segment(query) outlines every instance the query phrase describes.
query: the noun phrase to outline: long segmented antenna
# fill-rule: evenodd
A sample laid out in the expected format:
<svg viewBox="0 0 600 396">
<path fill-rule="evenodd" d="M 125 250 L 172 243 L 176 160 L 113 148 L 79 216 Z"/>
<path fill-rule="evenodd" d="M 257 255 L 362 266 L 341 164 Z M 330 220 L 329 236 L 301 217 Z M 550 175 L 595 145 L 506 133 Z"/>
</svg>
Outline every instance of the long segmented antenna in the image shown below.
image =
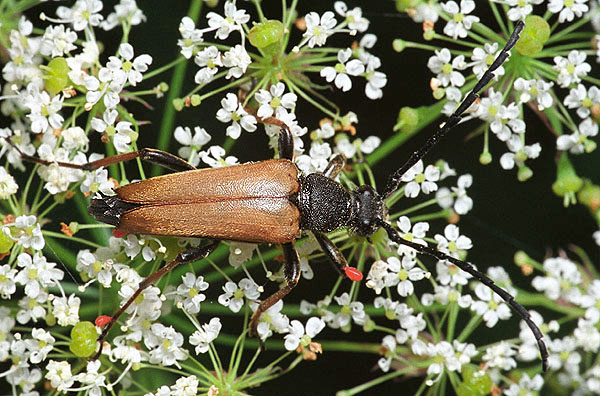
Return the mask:
<svg viewBox="0 0 600 396">
<path fill-rule="evenodd" d="M 415 151 L 403 165 L 389 177 L 388 182 L 383 192 L 382 197 L 387 198 L 399 188 L 402 176 L 427 154 L 434 145 L 459 123 L 463 115 L 479 96 L 478 94 L 494 77 L 494 71 L 498 69 L 509 56 L 509 52 L 519 40 L 519 36 L 525 26 L 524 21 L 519 21 L 504 47 L 492 64 L 452 115 L 448 119 L 443 126 L 436 131 L 419 150 Z M 543 338 L 543 334 L 539 328 L 533 321 L 530 314 L 523 306 L 516 302 L 513 296 L 495 284 L 493 280 L 479 271 L 471 264 L 448 255 L 433 248 L 403 239 L 392 225 L 383 220 L 379 220 L 379 225 L 386 230 L 389 238 L 396 243 L 408 246 L 423 254 L 429 255 L 441 260 L 447 260 L 469 274 L 489 288 L 502 298 L 511 308 L 518 312 L 532 332 L 538 345 L 542 361 L 542 367 L 545 372 L 548 367 L 548 351 Z"/>
<path fill-rule="evenodd" d="M 394 228 L 393 226 L 386 222 L 381 220 L 379 223 L 381 227 L 385 229 L 390 239 L 396 243 L 408 246 L 421 253 L 429 255 L 441 260 L 445 260 L 450 262 L 469 274 L 499 295 L 508 305 L 518 312 L 527 325 L 531 330 L 537 342 L 541 357 L 543 371 L 548 370 L 548 353 L 546 345 L 543 338 L 543 334 L 539 328 L 533 321 L 529 312 L 521 305 L 515 301 L 513 296 L 503 289 L 496 285 L 492 279 L 474 268 L 472 264 L 455 258 L 428 246 L 423 245 L 403 239 Z"/>
<path fill-rule="evenodd" d="M 462 114 L 472 105 L 479 96 L 478 94 L 495 76 L 493 72 L 501 66 L 508 57 L 510 49 L 516 44 L 519 39 L 519 35 L 525 27 L 523 20 L 516 23 L 514 30 L 503 49 L 488 69 L 452 115 L 448 119 L 443 126 L 434 133 L 421 148 L 414 152 L 404 164 L 396 171 L 390 175 L 386 187 L 382 194 L 383 198 L 387 198 L 396 191 L 399 187 L 402 176 L 429 152 L 431 148 L 437 144 L 439 140 L 445 136 L 451 129 L 459 123 L 462 118 Z"/>
</svg>

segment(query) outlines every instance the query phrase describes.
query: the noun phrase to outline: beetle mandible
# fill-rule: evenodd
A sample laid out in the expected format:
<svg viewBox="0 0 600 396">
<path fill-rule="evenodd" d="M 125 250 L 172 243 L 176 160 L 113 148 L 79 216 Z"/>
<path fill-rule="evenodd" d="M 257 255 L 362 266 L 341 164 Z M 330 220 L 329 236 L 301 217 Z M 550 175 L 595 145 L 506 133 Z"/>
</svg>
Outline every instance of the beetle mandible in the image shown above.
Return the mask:
<svg viewBox="0 0 600 396">
<path fill-rule="evenodd" d="M 257 327 L 261 314 L 285 296 L 297 285 L 300 275 L 300 261 L 294 245 L 302 230 L 311 231 L 325 254 L 341 275 L 355 281 L 362 280 L 362 274 L 356 269 L 348 266 L 345 258 L 325 233 L 344 227 L 360 236 L 367 238 L 380 228 L 385 230 L 390 240 L 441 260 L 449 261 L 490 288 L 518 312 L 534 334 L 538 344 L 544 371 L 547 367 L 548 354 L 542 333 L 525 308 L 516 302 L 512 296 L 469 263 L 447 255 L 433 248 L 403 239 L 387 220 L 387 207 L 385 202 L 399 187 L 402 176 L 424 156 L 450 130 L 458 124 L 462 116 L 478 97 L 478 93 L 493 79 L 495 70 L 508 58 L 510 49 L 515 45 L 524 26 L 523 21 L 516 23 L 514 31 L 496 59 L 452 115 L 400 168 L 390 175 L 386 186 L 380 195 L 373 187 L 364 185 L 350 191 L 334 180 L 346 163 L 343 155 L 335 155 L 322 173 L 300 175 L 293 161 L 293 136 L 285 124 L 277 119 L 263 119 L 262 122 L 277 125 L 282 129 L 278 141 L 280 158 L 213 169 L 197 169 L 183 159 L 159 150 L 147 149 L 106 158 L 83 165 L 57 163 L 62 166 L 87 170 L 137 158 L 168 168 L 177 172 L 125 185 L 117 189 L 114 196 L 100 195 L 92 199 L 88 211 L 100 221 L 114 226 L 123 233 L 205 238 L 212 241 L 204 246 L 193 247 L 177 255 L 175 259 L 142 281 L 138 289 L 112 317 L 104 317 L 96 323 L 104 328 L 99 338 L 100 347 L 96 357 L 101 353 L 103 341 L 111 328 L 142 291 L 180 264 L 193 262 L 207 257 L 218 245 L 220 240 L 281 244 L 285 260 L 284 268 L 285 286 L 260 303 L 250 320 L 250 334 L 257 334 Z M 46 161 L 20 153 L 24 159 L 48 165 Z"/>
</svg>

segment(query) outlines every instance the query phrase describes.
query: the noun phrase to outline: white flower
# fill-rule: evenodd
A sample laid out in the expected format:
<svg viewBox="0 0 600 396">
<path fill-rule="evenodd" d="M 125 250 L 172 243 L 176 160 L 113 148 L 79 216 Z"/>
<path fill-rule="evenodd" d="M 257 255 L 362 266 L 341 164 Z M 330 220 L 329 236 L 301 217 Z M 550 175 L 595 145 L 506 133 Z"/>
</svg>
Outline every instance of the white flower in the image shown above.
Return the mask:
<svg viewBox="0 0 600 396">
<path fill-rule="evenodd" d="M 6 224 L 3 228 L 3 232 L 12 238 L 16 242 L 24 248 L 28 248 L 30 247 L 36 250 L 40 250 L 46 245 L 41 231 L 41 227 L 39 223 L 37 223 L 37 218 L 33 216 L 22 215 L 17 217 L 14 224 Z M 6 228 L 10 225 L 12 229 Z"/>
<path fill-rule="evenodd" d="M 197 314 L 200 310 L 200 303 L 205 300 L 206 296 L 199 292 L 205 291 L 209 286 L 202 276 L 196 277 L 194 273 L 188 272 L 182 278 L 183 283 L 179 285 L 176 292 L 180 299 L 183 299 L 183 308 L 190 314 Z"/>
<path fill-rule="evenodd" d="M 572 135 L 562 135 L 557 138 L 557 150 L 569 150 L 570 153 L 575 154 L 581 154 L 585 152 L 589 153 L 596 148 L 596 143 L 589 139 L 590 138 L 596 136 L 599 128 L 597 123 L 590 118 L 588 118 L 581 122 L 577 130 Z"/>
<path fill-rule="evenodd" d="M 566 58 L 559 56 L 554 57 L 555 66 L 553 66 L 553 69 L 559 72 L 557 80 L 560 87 L 567 88 L 573 83 L 579 83 L 582 76 L 586 76 L 591 70 L 590 64 L 585 62 L 587 56 L 585 52 L 582 51 L 572 50 Z M 561 2 L 563 0 L 557 0 Z"/>
<path fill-rule="evenodd" d="M 294 320 L 290 323 L 289 330 L 289 334 L 284 337 L 285 341 L 285 348 L 290 351 L 294 350 L 301 345 L 305 347 L 311 343 L 313 338 L 325 328 L 325 323 L 322 319 L 315 317 L 308 318 L 305 328 L 300 321 Z"/>
<path fill-rule="evenodd" d="M 357 76 L 361 74 L 365 71 L 365 67 L 361 61 L 357 59 L 353 59 L 348 61 L 352 55 L 352 50 L 348 47 L 347 49 L 338 51 L 337 57 L 339 62 L 333 67 L 329 66 L 324 68 L 320 71 L 320 75 L 326 79 L 326 81 L 330 82 L 335 80 L 335 85 L 343 91 L 346 92 L 352 87 L 352 83 L 348 75 Z"/>
<path fill-rule="evenodd" d="M 73 43 L 77 40 L 77 33 L 67 28 L 65 29 L 64 25 L 51 25 L 46 28 L 40 44 L 40 53 L 43 55 L 50 56 L 53 58 L 60 57 L 77 48 Z"/>
<path fill-rule="evenodd" d="M 148 65 L 152 63 L 152 57 L 147 54 L 138 55 L 134 60 L 133 56 L 134 54 L 133 47 L 128 43 L 123 43 L 119 46 L 118 55 L 122 57 L 124 61 L 114 57 L 111 57 L 109 63 L 114 62 L 115 67 L 119 64 L 120 69 L 124 71 L 126 78 L 131 86 L 135 86 L 137 83 L 142 81 L 142 73 L 148 71 Z"/>
<path fill-rule="evenodd" d="M 588 91 L 583 84 L 578 84 L 577 88 L 572 88 L 564 100 L 564 104 L 570 109 L 575 108 L 579 117 L 584 119 L 590 116 L 590 109 L 592 106 L 600 104 L 600 89 L 596 86 L 591 86 Z"/>
<path fill-rule="evenodd" d="M 405 188 L 405 196 L 412 198 L 418 196 L 419 192 L 422 191 L 425 195 L 437 190 L 438 186 L 435 182 L 439 180 L 440 174 L 439 168 L 434 165 L 428 165 L 424 172 L 423 169 L 424 166 L 422 160 L 420 160 L 401 177 L 401 181 L 408 183 Z"/>
<path fill-rule="evenodd" d="M 58 129 L 62 127 L 64 119 L 59 113 L 62 108 L 64 99 L 62 95 L 58 94 L 52 97 L 45 91 L 40 91 L 38 86 L 31 82 L 21 96 L 22 104 L 26 107 L 30 109 L 30 113 L 26 115 L 31 121 L 31 131 L 38 133 L 43 133 L 50 127 L 54 129 Z"/>
<path fill-rule="evenodd" d="M 50 385 L 55 388 L 59 391 L 63 391 L 70 387 L 74 382 L 74 378 L 71 372 L 71 368 L 70 364 L 66 360 L 58 361 L 50 360 L 46 368 L 47 372 L 46 373 L 45 378 L 50 381 Z"/>
<path fill-rule="evenodd" d="M 205 151 L 200 151 L 199 155 L 202 161 L 212 167 L 215 168 L 233 165 L 238 163 L 238 159 L 233 156 L 227 156 L 224 160 L 222 157 L 226 154 L 225 150 L 219 146 L 211 146 Z"/>
<path fill-rule="evenodd" d="M 99 360 L 95 360 L 91 361 L 88 361 L 85 371 L 82 371 L 74 377 L 83 385 L 87 385 L 88 393 L 91 396 L 101 395 L 102 393 L 99 387 L 107 387 L 107 384 L 105 382 L 106 378 L 103 374 L 98 372 L 101 366 L 101 362 Z"/>
<path fill-rule="evenodd" d="M 210 46 L 199 52 L 195 55 L 194 62 L 202 68 L 196 73 L 194 81 L 198 84 L 205 84 L 211 81 L 216 73 L 218 72 L 218 66 L 223 66 L 221 58 L 221 54 L 215 46 Z"/>
<path fill-rule="evenodd" d="M 81 299 L 73 294 L 68 297 L 55 297 L 52 301 L 53 308 L 52 312 L 53 316 L 57 318 L 57 323 L 61 326 L 73 326 L 79 322 L 79 310 Z"/>
<path fill-rule="evenodd" d="M 410 219 L 406 216 L 401 216 L 398 220 L 398 227 L 400 231 L 400 236 L 404 239 L 414 243 L 426 246 L 427 244 L 424 239 L 427 231 L 429 230 L 429 224 L 425 222 L 419 222 L 413 225 L 411 225 Z M 417 252 L 414 248 L 400 244 L 397 251 L 399 255 L 407 255 L 412 257 L 416 256 Z"/>
<path fill-rule="evenodd" d="M 507 153 L 503 154 L 500 160 L 501 167 L 506 170 L 514 168 L 515 164 L 519 167 L 525 166 L 524 161 L 528 159 L 533 159 L 538 157 L 541 151 L 541 146 L 538 142 L 532 145 L 524 145 L 521 139 L 517 137 L 514 142 L 519 144 L 509 144 L 508 147 L 512 152 Z"/>
<path fill-rule="evenodd" d="M 532 281 L 532 286 L 539 291 L 543 291 L 546 296 L 553 300 L 558 300 L 561 296 L 574 303 L 579 302 L 580 292 L 576 285 L 582 284 L 582 277 L 576 265 L 568 259 L 557 257 L 555 258 L 549 258 L 544 261 L 543 266 L 547 276 L 536 276 Z"/>
<path fill-rule="evenodd" d="M 77 0 L 75 4 L 71 9 L 63 6 L 58 6 L 56 13 L 63 20 L 62 22 L 71 22 L 75 31 L 81 31 L 85 29 L 91 30 L 90 26 L 98 26 L 104 17 L 100 13 L 103 7 L 103 2 L 99 0 Z"/>
<path fill-rule="evenodd" d="M 499 44 L 497 43 L 490 44 L 486 43 L 483 48 L 478 47 L 473 50 L 473 55 L 470 57 L 473 62 L 473 71 L 477 76 L 479 80 L 495 60 L 499 52 Z M 496 80 L 505 73 L 503 66 L 501 65 L 494 73 Z"/>
<path fill-rule="evenodd" d="M 547 82 L 543 80 L 526 80 L 520 77 L 514 83 L 514 89 L 521 91 L 519 98 L 520 103 L 525 103 L 533 100 L 537 100 L 538 110 L 541 111 L 549 107 L 553 104 L 553 98 L 549 91 L 553 87 L 554 83 L 552 82 Z"/>
<path fill-rule="evenodd" d="M 230 252 L 229 259 L 229 263 L 235 268 L 237 268 L 244 263 L 252 258 L 254 250 L 257 248 L 257 244 L 251 243 L 238 242 L 232 241 L 229 247 Z"/>
<path fill-rule="evenodd" d="M 256 113 L 259 118 L 267 118 L 273 116 L 273 113 L 278 118 L 277 114 L 282 107 L 286 109 L 292 110 L 296 107 L 297 95 L 290 92 L 283 94 L 285 90 L 285 86 L 281 81 L 276 84 L 272 85 L 268 91 L 263 89 L 259 90 L 254 96 L 257 102 L 261 105 Z"/>
<path fill-rule="evenodd" d="M 226 1 L 224 8 L 225 17 L 213 12 L 209 12 L 207 15 L 208 20 L 208 24 L 212 30 L 216 28 L 215 37 L 221 40 L 225 40 L 233 30 L 242 31 L 241 25 L 246 23 L 249 21 L 250 17 L 245 10 L 236 8 L 235 1 Z"/>
<path fill-rule="evenodd" d="M 183 348 L 182 348 L 184 337 L 171 326 L 167 327 L 160 323 L 155 323 L 151 325 L 151 332 L 144 340 L 146 346 L 150 351 L 150 363 L 154 364 L 159 363 L 165 366 L 175 365 L 175 366 L 179 367 L 177 360 L 182 360 L 187 359 L 188 355 Z"/>
<path fill-rule="evenodd" d="M 450 85 L 457 87 L 461 87 L 465 81 L 465 77 L 458 70 L 464 70 L 467 65 L 464 59 L 464 55 L 460 55 L 453 59 L 450 52 L 447 48 L 443 48 L 440 50 L 436 50 L 435 55 L 429 58 L 427 65 L 432 72 L 436 74 L 436 78 L 440 81 L 443 87 Z"/>
<path fill-rule="evenodd" d="M 301 155 L 296 157 L 295 160 L 297 166 L 304 174 L 308 174 L 316 172 L 322 172 L 327 165 L 332 154 L 332 150 L 328 142 L 321 143 L 316 141 L 312 141 L 309 155 Z"/>
<path fill-rule="evenodd" d="M 387 83 L 387 77 L 384 73 L 377 71 L 367 71 L 366 75 L 367 83 L 365 87 L 365 93 L 368 98 L 373 100 L 381 98 L 383 94 L 382 89 Z"/>
<path fill-rule="evenodd" d="M 322 46 L 325 44 L 327 37 L 334 33 L 333 29 L 337 22 L 334 17 L 334 13 L 330 11 L 326 11 L 321 17 L 315 12 L 311 12 L 305 16 L 306 30 L 303 35 L 304 39 L 300 46 L 307 41 L 310 48 L 317 46 Z"/>
<path fill-rule="evenodd" d="M 80 127 L 70 127 L 63 130 L 61 135 L 63 139 L 62 146 L 63 147 L 68 150 L 80 149 L 87 152 L 87 147 L 89 140 L 84 130 Z"/>
<path fill-rule="evenodd" d="M 518 384 L 513 384 L 507 389 L 503 389 L 503 394 L 507 396 L 530 396 L 537 395 L 541 389 L 544 383 L 544 379 L 541 375 L 537 374 L 531 379 L 527 373 L 523 373 L 523 374 L 519 380 Z"/>
<path fill-rule="evenodd" d="M 254 300 L 259 297 L 258 286 L 255 282 L 248 278 L 244 278 L 237 284 L 234 282 L 228 282 L 222 287 L 225 293 L 220 295 L 218 298 L 218 302 L 223 305 L 228 307 L 233 312 L 239 312 L 244 303 L 244 297 L 250 300 Z"/>
<path fill-rule="evenodd" d="M 482 358 L 486 362 L 486 366 L 492 367 L 496 367 L 506 371 L 510 370 L 516 367 L 517 363 L 513 357 L 516 353 L 511 344 L 505 341 L 501 341 L 500 343 L 496 344 L 489 348 L 487 348 L 485 353 Z"/>
<path fill-rule="evenodd" d="M 504 302 L 500 296 L 495 293 L 488 287 L 482 284 L 478 284 L 475 289 L 475 293 L 480 300 L 472 302 L 471 309 L 481 316 L 486 323 L 487 327 L 494 327 L 498 320 L 499 319 L 505 320 L 511 317 L 511 312 L 509 307 Z"/>
<path fill-rule="evenodd" d="M 192 165 L 195 167 L 199 166 L 200 158 L 198 153 L 201 148 L 211 140 L 211 136 L 207 133 L 205 129 L 198 126 L 194 128 L 194 133 L 193 137 L 189 127 L 185 127 L 177 126 L 174 132 L 174 136 L 177 141 L 184 146 L 179 149 L 178 152 L 179 156 L 187 160 Z"/>
<path fill-rule="evenodd" d="M 0 200 L 4 200 L 9 198 L 9 197 L 17 192 L 18 186 L 13 177 L 13 176 L 8 173 L 5 168 L 1 167 L 0 170 Z"/>
<path fill-rule="evenodd" d="M 50 333 L 43 329 L 33 328 L 31 333 L 32 339 L 25 340 L 26 346 L 30 354 L 29 359 L 33 364 L 38 364 L 46 359 L 48 354 L 54 347 L 55 339 Z"/>
<path fill-rule="evenodd" d="M 210 343 L 216 339 L 222 327 L 221 323 L 219 318 L 212 318 L 209 323 L 203 324 L 201 329 L 196 330 L 190 337 L 189 340 L 190 344 L 196 346 L 195 349 L 196 354 L 204 353 L 208 351 Z"/>
<path fill-rule="evenodd" d="M 236 95 L 232 93 L 228 93 L 221 101 L 222 108 L 217 111 L 217 119 L 222 122 L 225 123 L 232 121 L 232 125 L 227 128 L 226 134 L 232 138 L 235 139 L 239 138 L 242 128 L 249 132 L 254 132 L 256 129 L 256 119 L 254 116 L 250 115 L 243 109 L 242 104 L 238 102 Z"/>
<path fill-rule="evenodd" d="M 9 299 L 10 295 L 14 294 L 16 290 L 15 277 L 17 270 L 12 268 L 7 264 L 0 266 L 0 295 L 5 299 Z"/>
<path fill-rule="evenodd" d="M 575 16 L 580 17 L 589 10 L 588 5 L 584 4 L 589 0 L 550 0 L 548 6 L 548 10 L 552 13 L 559 13 L 559 22 L 561 23 L 566 21 L 571 22 Z"/>
<path fill-rule="evenodd" d="M 465 38 L 467 35 L 467 31 L 470 30 L 473 23 L 479 22 L 479 17 L 468 15 L 470 13 L 475 9 L 475 1 L 469 0 L 462 0 L 459 7 L 455 1 L 448 1 L 447 3 L 441 4 L 443 10 L 449 14 L 450 14 L 451 18 L 445 26 L 443 32 L 447 35 L 455 39 L 459 38 Z"/>
<path fill-rule="evenodd" d="M 342 1 L 336 1 L 334 4 L 334 8 L 336 12 L 340 15 L 346 17 L 345 21 L 348 25 L 349 28 L 355 30 L 359 32 L 364 32 L 368 29 L 369 25 L 369 20 L 363 17 L 361 8 L 357 7 L 349 11 L 347 5 Z"/>
<path fill-rule="evenodd" d="M 532 4 L 540 4 L 545 0 L 505 0 L 505 3 L 511 7 L 507 12 L 508 18 L 512 21 L 523 20 L 527 16 L 532 13 L 533 9 Z"/>
<path fill-rule="evenodd" d="M 252 61 L 250 57 L 243 46 L 238 44 L 225 53 L 222 60 L 224 66 L 230 69 L 229 70 L 225 78 L 229 79 L 232 77 L 237 78 L 241 77 L 243 73 L 245 73 L 248 66 Z"/>
<path fill-rule="evenodd" d="M 107 31 L 123 23 L 127 23 L 134 26 L 146 21 L 146 17 L 140 9 L 138 8 L 135 0 L 122 0 L 114 7 L 115 11 L 111 13 L 107 16 L 106 20 L 101 23 L 102 28 Z"/>
<path fill-rule="evenodd" d="M 403 297 L 411 295 L 414 291 L 414 287 L 411 281 L 416 281 L 424 279 L 428 274 L 427 272 L 418 267 L 415 267 L 416 263 L 415 259 L 408 255 L 403 256 L 401 261 L 397 258 L 392 256 L 387 259 L 389 273 L 385 276 L 385 285 L 389 287 L 397 285 L 398 294 Z"/>
<path fill-rule="evenodd" d="M 261 316 L 257 328 L 258 337 L 263 340 L 264 340 L 272 335 L 274 330 L 277 333 L 285 333 L 289 331 L 289 318 L 280 312 L 283 307 L 283 301 L 280 300 L 263 313 Z M 250 307 L 255 312 L 258 307 L 258 302 L 251 302 Z"/>
<path fill-rule="evenodd" d="M 448 224 L 444 230 L 444 236 L 437 234 L 434 237 L 437 242 L 438 242 L 437 249 L 453 257 L 458 258 L 459 252 L 461 250 L 467 250 L 472 248 L 472 244 L 471 239 L 459 233 L 459 227 L 453 224 Z"/>
<path fill-rule="evenodd" d="M 196 51 L 196 47 L 203 42 L 203 31 L 195 28 L 194 21 L 189 17 L 186 16 L 182 18 L 179 27 L 179 31 L 183 38 L 178 40 L 178 45 L 181 49 L 181 53 L 186 59 L 190 59 Z"/>
<path fill-rule="evenodd" d="M 584 351 L 596 353 L 600 345 L 600 333 L 593 322 L 584 318 L 579 318 L 576 330 L 574 330 L 573 335 L 575 338 L 577 345 L 583 349 Z"/>
</svg>

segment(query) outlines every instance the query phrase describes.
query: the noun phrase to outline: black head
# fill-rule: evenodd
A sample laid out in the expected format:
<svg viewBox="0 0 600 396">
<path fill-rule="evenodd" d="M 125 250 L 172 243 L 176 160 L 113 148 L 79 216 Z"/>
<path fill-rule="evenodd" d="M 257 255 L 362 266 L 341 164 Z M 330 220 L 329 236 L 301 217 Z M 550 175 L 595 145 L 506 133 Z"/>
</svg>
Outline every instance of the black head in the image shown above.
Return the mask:
<svg viewBox="0 0 600 396">
<path fill-rule="evenodd" d="M 350 228 L 357 234 L 364 237 L 371 235 L 380 227 L 380 223 L 387 218 L 388 210 L 383 200 L 383 197 L 378 194 L 376 190 L 369 186 L 363 185 L 352 191 L 353 205 L 352 217 L 349 223 Z"/>
</svg>

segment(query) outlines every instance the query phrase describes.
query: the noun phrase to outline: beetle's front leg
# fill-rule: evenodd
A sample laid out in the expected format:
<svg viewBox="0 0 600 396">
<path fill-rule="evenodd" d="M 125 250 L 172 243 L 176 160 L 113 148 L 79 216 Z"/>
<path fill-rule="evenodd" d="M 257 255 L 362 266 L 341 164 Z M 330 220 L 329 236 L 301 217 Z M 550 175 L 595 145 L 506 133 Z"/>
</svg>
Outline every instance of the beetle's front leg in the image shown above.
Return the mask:
<svg viewBox="0 0 600 396">
<path fill-rule="evenodd" d="M 332 241 L 324 234 L 319 232 L 313 231 L 313 233 L 322 250 L 334 266 L 334 267 L 340 275 L 344 276 L 354 281 L 358 281 L 362 280 L 363 275 L 358 269 L 348 266 L 346 259 Z"/>
<path fill-rule="evenodd" d="M 257 335 L 262 348 L 263 346 L 263 342 L 258 333 L 257 328 L 261 315 L 272 306 L 287 295 L 298 283 L 300 275 L 300 263 L 298 254 L 293 243 L 289 242 L 282 245 L 285 260 L 284 269 L 284 275 L 287 285 L 260 303 L 250 320 L 250 335 Z"/>
<path fill-rule="evenodd" d="M 100 355 L 102 351 L 104 338 L 106 337 L 110 330 L 120 317 L 143 291 L 145 289 L 157 281 L 164 275 L 169 272 L 180 264 L 185 263 L 190 263 L 204 258 L 214 251 L 219 244 L 219 241 L 212 241 L 209 245 L 200 247 L 192 247 L 183 252 L 178 254 L 176 258 L 143 280 L 138 286 L 138 288 L 134 293 L 116 313 L 110 319 L 104 326 L 101 334 L 98 339 L 100 343 L 99 349 L 94 358 L 97 359 Z"/>
<path fill-rule="evenodd" d="M 344 167 L 346 162 L 346 157 L 342 154 L 336 154 L 328 164 L 324 170 L 323 175 L 331 179 L 335 179 L 339 173 Z"/>
</svg>

